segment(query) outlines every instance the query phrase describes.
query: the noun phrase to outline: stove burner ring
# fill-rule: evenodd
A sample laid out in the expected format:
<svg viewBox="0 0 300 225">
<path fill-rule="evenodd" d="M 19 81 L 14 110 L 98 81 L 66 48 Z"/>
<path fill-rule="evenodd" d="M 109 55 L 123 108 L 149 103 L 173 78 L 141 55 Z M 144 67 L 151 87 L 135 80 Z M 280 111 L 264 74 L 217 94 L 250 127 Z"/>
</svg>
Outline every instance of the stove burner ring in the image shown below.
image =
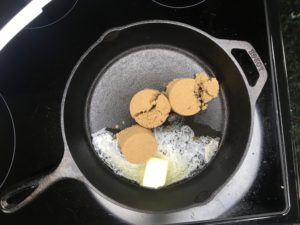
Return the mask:
<svg viewBox="0 0 300 225">
<path fill-rule="evenodd" d="M 53 1 L 51 2 L 43 8 L 43 13 L 28 25 L 25 29 L 36 29 L 45 28 L 49 26 L 53 25 L 59 22 L 67 16 L 74 9 L 77 4 L 79 0 L 68 0 L 64 1 Z"/>
<path fill-rule="evenodd" d="M 199 5 L 207 0 L 151 0 L 155 3 L 162 6 L 175 9 L 181 9 L 190 8 Z"/>
<path fill-rule="evenodd" d="M 4 98 L 2 94 L 0 92 L 0 119 L 2 126 L 1 124 L 0 133 L 1 137 L 0 148 L 1 148 L 0 155 L 1 170 L 0 171 L 0 189 L 4 184 L 11 170 L 14 161 L 16 146 L 16 134 L 15 127 L 12 115 L 8 105 Z"/>
</svg>

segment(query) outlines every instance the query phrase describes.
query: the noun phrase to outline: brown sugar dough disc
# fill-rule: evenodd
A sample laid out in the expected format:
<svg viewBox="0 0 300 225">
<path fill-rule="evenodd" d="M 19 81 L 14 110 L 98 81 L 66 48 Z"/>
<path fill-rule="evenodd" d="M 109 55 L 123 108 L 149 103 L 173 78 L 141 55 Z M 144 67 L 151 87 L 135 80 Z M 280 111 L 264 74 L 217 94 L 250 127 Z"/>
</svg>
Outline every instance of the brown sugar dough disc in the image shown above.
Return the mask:
<svg viewBox="0 0 300 225">
<path fill-rule="evenodd" d="M 171 110 L 170 104 L 166 96 L 157 90 L 151 89 L 145 89 L 135 94 L 131 100 L 130 105 L 130 114 L 138 124 L 146 128 L 153 128 L 157 127 L 161 125 L 165 122 L 168 117 Z"/>
<path fill-rule="evenodd" d="M 141 164 L 146 163 L 147 160 L 153 156 L 157 150 L 157 143 L 155 138 L 151 130 L 142 127 L 138 125 L 133 126 L 125 129 L 120 132 L 116 135 L 118 140 L 119 146 L 124 157 L 127 160 L 131 163 L 136 164 Z"/>
<path fill-rule="evenodd" d="M 195 79 L 189 78 L 183 78 L 181 79 L 176 79 L 170 82 L 167 86 L 166 92 L 173 111 L 183 116 L 190 116 L 195 114 L 199 112 L 200 110 L 200 103 L 198 99 L 198 87 L 195 81 Z"/>
<path fill-rule="evenodd" d="M 196 82 L 199 87 L 199 91 L 200 95 L 199 94 L 200 101 L 204 104 L 208 103 L 210 101 L 214 98 L 218 96 L 219 90 L 219 85 L 217 80 L 215 79 L 217 78 L 209 78 L 209 77 L 205 72 L 201 72 L 196 74 L 195 79 Z"/>
</svg>

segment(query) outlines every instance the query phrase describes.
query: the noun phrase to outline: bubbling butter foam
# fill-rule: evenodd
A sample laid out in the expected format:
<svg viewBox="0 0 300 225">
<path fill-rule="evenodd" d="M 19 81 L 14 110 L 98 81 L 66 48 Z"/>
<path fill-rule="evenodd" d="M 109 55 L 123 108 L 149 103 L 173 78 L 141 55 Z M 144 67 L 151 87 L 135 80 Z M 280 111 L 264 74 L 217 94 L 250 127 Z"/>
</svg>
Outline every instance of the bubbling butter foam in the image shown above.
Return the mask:
<svg viewBox="0 0 300 225">
<path fill-rule="evenodd" d="M 162 158 L 168 160 L 169 164 L 168 172 L 166 181 L 166 185 L 169 185 L 191 177 L 196 174 L 208 163 L 209 163 L 218 150 L 219 138 L 213 138 L 205 136 L 196 137 L 192 129 L 181 121 L 179 117 L 174 116 L 170 116 L 169 121 L 170 125 L 158 127 L 153 130 L 158 146 L 158 150 L 154 157 Z M 118 146 L 118 142 L 113 133 L 109 132 L 104 128 L 93 134 L 92 135 L 92 142 L 96 152 L 99 157 L 112 171 L 118 175 L 140 184 L 142 183 L 144 173 L 146 164 L 133 164 L 127 161 L 123 156 Z"/>
</svg>

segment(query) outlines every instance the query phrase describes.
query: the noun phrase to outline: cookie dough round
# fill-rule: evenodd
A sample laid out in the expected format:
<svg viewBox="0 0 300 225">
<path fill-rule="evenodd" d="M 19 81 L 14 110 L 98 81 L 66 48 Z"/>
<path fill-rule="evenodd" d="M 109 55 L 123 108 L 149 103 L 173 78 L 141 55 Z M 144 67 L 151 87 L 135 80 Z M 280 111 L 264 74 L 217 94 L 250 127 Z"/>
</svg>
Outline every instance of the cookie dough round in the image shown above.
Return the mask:
<svg viewBox="0 0 300 225">
<path fill-rule="evenodd" d="M 133 119 L 140 125 L 146 128 L 153 128 L 157 127 L 161 125 L 165 122 L 168 117 L 171 110 L 170 104 L 167 98 L 164 94 L 157 90 L 151 89 L 145 89 L 135 94 L 131 100 L 130 105 L 130 113 Z"/>
<path fill-rule="evenodd" d="M 142 127 L 138 125 L 133 126 L 125 129 L 118 133 L 116 134 L 117 138 L 121 151 L 124 156 L 125 159 L 134 164 L 141 164 L 146 163 L 146 161 L 154 155 L 157 150 L 157 143 L 155 138 L 151 130 Z"/>
<path fill-rule="evenodd" d="M 199 88 L 200 96 L 200 101 L 204 104 L 208 103 L 210 101 L 214 98 L 218 96 L 219 90 L 219 85 L 217 80 L 215 79 L 217 78 L 209 78 L 209 76 L 204 72 L 200 72 L 202 73 L 197 73 L 195 77 L 195 80 Z"/>
<path fill-rule="evenodd" d="M 198 97 L 198 87 L 196 83 L 195 79 L 189 78 L 183 78 L 181 79 L 176 79 L 170 82 L 167 86 L 166 92 L 170 102 L 172 110 L 180 115 L 185 116 L 190 116 L 195 114 L 199 112 L 200 110 L 200 103 Z"/>
<path fill-rule="evenodd" d="M 201 72 L 196 74 L 195 79 L 189 78 L 176 79 L 170 82 L 167 86 L 166 92 L 173 111 L 183 116 L 191 116 L 197 113 L 201 110 L 205 110 L 207 107 L 207 103 L 214 98 L 218 96 L 219 90 L 219 86 L 218 81 L 214 78 L 210 78 L 205 72 Z"/>
</svg>

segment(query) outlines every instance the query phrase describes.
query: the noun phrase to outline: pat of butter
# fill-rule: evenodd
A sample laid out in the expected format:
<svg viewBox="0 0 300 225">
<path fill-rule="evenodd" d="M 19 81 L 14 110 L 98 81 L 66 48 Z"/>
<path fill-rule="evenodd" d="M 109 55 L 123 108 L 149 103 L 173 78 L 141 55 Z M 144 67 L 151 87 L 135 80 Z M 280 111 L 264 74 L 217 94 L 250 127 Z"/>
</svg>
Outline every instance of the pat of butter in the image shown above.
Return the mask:
<svg viewBox="0 0 300 225">
<path fill-rule="evenodd" d="M 165 185 L 168 168 L 168 161 L 163 159 L 157 158 L 152 157 L 147 161 L 144 175 L 142 185 L 146 187 L 154 188 L 158 188 L 163 186 Z"/>
</svg>

